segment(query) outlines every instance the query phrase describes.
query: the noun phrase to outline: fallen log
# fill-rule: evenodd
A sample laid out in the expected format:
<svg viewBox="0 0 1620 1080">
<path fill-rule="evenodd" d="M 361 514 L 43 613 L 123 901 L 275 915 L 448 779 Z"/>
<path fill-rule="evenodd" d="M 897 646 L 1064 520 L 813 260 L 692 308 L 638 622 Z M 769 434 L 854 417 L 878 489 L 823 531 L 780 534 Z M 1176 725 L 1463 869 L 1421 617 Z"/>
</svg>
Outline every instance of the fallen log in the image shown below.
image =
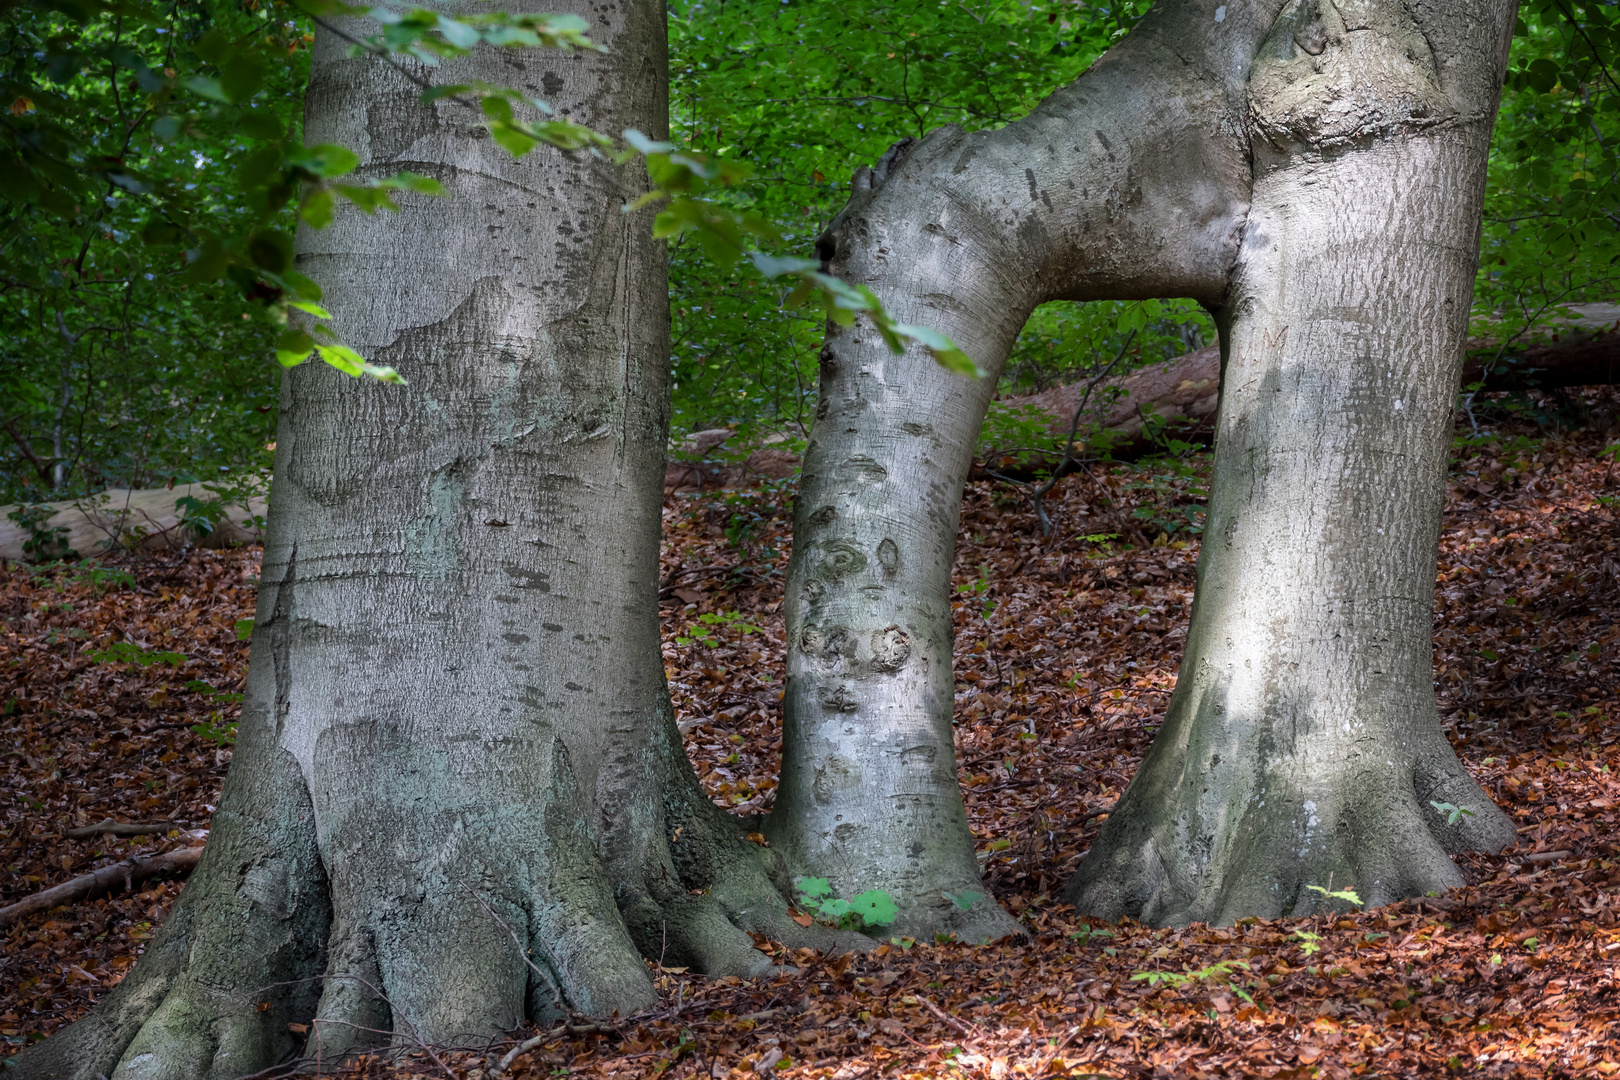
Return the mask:
<svg viewBox="0 0 1620 1080">
<path fill-rule="evenodd" d="M 1105 381 L 1092 391 L 1091 417 L 1081 416 L 1080 431 L 1086 431 L 1093 420 L 1110 433 L 1110 449 L 1117 454 L 1148 445 L 1145 417 L 1152 416 L 1174 426 L 1177 431 L 1204 432 L 1212 425 L 1219 399 L 1220 351 L 1217 345 L 1188 352 L 1166 364 L 1146 368 L 1126 376 Z M 1088 384 L 1081 382 L 1052 388 L 1033 395 L 1003 399 L 1003 405 L 1034 405 L 1053 417 L 1049 430 L 1060 439 L 1067 435 L 1076 409 L 1080 406 Z"/>
<path fill-rule="evenodd" d="M 187 847 L 152 856 L 138 856 L 110 865 L 34 894 L 0 910 L 0 929 L 35 912 L 48 910 L 57 906 L 77 902 L 114 889 L 120 885 L 131 890 L 136 883 L 167 874 L 185 875 L 195 868 L 203 852 L 204 847 Z"/>
<path fill-rule="evenodd" d="M 1212 429 L 1219 400 L 1220 358 L 1218 345 L 1185 353 L 1172 361 L 1104 382 L 1092 394 L 1091 418 L 1110 434 L 1110 452 L 1120 457 L 1150 449 L 1146 416 L 1165 421 L 1176 436 L 1207 435 Z M 1620 309 L 1607 305 L 1581 305 L 1591 311 L 1569 329 L 1525 345 L 1502 350 L 1480 343 L 1471 351 L 1461 380 L 1464 386 L 1482 382 L 1484 392 L 1537 389 L 1550 390 L 1589 385 L 1610 385 L 1620 382 Z M 1002 399 L 1006 406 L 1032 405 L 1051 415 L 1050 432 L 1061 439 L 1066 435 L 1087 383 L 1077 382 L 1030 395 Z M 1088 417 L 1081 417 L 1081 431 L 1088 429 Z"/>
<path fill-rule="evenodd" d="M 666 493 L 678 491 L 701 491 L 756 486 L 768 480 L 784 479 L 797 475 L 800 457 L 790 451 L 774 446 L 767 446 L 756 450 L 740 461 L 692 460 L 672 460 L 667 464 L 664 484 Z M 719 443 L 711 443 L 704 452 L 714 449 Z M 712 434 L 704 431 L 700 435 Z"/>
<path fill-rule="evenodd" d="M 157 489 L 111 489 L 87 498 L 27 505 L 48 507 L 49 515 L 36 526 L 65 548 L 85 557 L 100 557 L 126 550 L 177 549 L 191 543 L 207 547 L 226 547 L 257 542 L 262 538 L 251 518 L 267 513 L 266 499 L 251 497 L 245 506 L 230 504 L 228 513 L 211 532 L 199 535 L 185 525 L 184 512 L 175 504 L 187 496 L 205 504 L 218 497 L 198 483 Z M 0 558 L 23 561 L 27 556 L 22 547 L 34 536 L 35 529 L 12 520 L 10 515 L 24 507 L 17 505 L 0 506 Z"/>
<path fill-rule="evenodd" d="M 1555 389 L 1593 385 L 1612 385 L 1620 381 L 1620 331 L 1611 329 L 1597 333 L 1572 333 L 1557 340 L 1538 343 L 1519 351 L 1507 351 L 1489 373 L 1484 373 L 1483 365 L 1491 361 L 1493 354 L 1472 354 L 1463 377 L 1464 386 L 1483 379 L 1485 391 L 1539 389 Z"/>
</svg>

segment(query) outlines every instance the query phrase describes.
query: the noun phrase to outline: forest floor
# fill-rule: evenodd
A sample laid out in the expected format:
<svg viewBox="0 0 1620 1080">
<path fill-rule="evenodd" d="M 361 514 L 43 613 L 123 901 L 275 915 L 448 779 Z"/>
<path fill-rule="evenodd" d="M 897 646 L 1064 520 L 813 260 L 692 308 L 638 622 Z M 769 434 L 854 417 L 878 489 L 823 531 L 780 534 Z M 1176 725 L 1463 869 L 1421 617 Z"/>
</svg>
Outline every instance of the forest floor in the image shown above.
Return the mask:
<svg viewBox="0 0 1620 1080">
<path fill-rule="evenodd" d="M 1442 718 L 1474 776 L 1521 826 L 1515 849 L 1461 859 L 1468 887 L 1363 913 L 1164 930 L 1078 918 L 1055 898 L 1136 768 L 1174 688 L 1192 593 L 1207 461 L 1093 465 L 1060 481 L 1046 502 L 1059 531 L 1041 540 L 1028 502 L 1013 488 L 976 481 L 966 495 L 957 562 L 957 707 L 960 774 L 989 889 L 1030 928 L 1030 939 L 984 947 L 903 940 L 856 958 L 793 954 L 802 974 L 747 982 L 659 969 L 660 1009 L 617 1022 L 615 1035 L 558 1034 L 517 1059 L 508 1075 L 879 1077 L 1345 1077 L 1350 1076 L 1609 1077 L 1620 1073 L 1620 653 L 1620 466 L 1602 452 L 1614 439 L 1616 397 L 1592 400 L 1609 428 L 1552 434 L 1507 424 L 1458 440 L 1444 525 L 1435 612 L 1436 685 Z M 0 752 L 5 786 L 0 851 L 0 906 L 135 852 L 202 844 L 229 755 L 230 725 L 247 658 L 238 624 L 251 616 L 258 553 L 194 551 L 107 566 L 0 570 Z M 689 754 L 715 801 L 746 815 L 770 808 L 780 752 L 781 582 L 788 550 L 790 485 L 672 497 L 666 500 L 663 607 L 666 663 Z M 172 880 L 30 916 L 0 930 L 0 1040 L 17 1049 L 79 1017 L 127 972 L 183 887 Z M 482 1053 L 361 1060 L 346 1073 L 482 1079 L 511 1041 Z M 105 821 L 173 823 L 164 834 L 67 840 L 65 830 Z"/>
</svg>

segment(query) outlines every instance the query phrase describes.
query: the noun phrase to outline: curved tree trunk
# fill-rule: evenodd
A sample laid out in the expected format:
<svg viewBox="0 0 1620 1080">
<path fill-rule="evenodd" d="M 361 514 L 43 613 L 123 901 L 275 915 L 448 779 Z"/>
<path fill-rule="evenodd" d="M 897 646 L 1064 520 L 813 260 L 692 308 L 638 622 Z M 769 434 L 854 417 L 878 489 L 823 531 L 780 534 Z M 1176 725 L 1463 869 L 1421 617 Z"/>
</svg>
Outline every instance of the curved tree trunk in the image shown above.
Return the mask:
<svg viewBox="0 0 1620 1080">
<path fill-rule="evenodd" d="M 820 402 L 801 477 L 785 608 L 789 641 L 783 774 L 766 832 L 793 864 L 827 874 L 841 893 L 882 887 L 896 896 L 907 933 L 953 932 L 972 941 L 1017 930 L 1016 922 L 985 898 L 956 776 L 952 731 L 951 570 L 962 492 L 976 437 L 1009 346 L 1034 305 L 1055 298 L 1192 296 L 1213 301 L 1223 295 L 1248 192 L 1241 66 L 1270 24 L 1209 2 L 1163 3 L 1079 81 L 1049 98 L 1030 117 L 998 131 L 966 134 L 951 126 L 893 147 L 876 169 L 857 172 L 854 198 L 819 244 L 833 273 L 876 290 L 897 318 L 947 332 L 991 374 L 975 382 L 948 374 L 917 352 L 895 358 L 869 327 L 829 328 L 820 377 Z"/>
<path fill-rule="evenodd" d="M 1284 11 L 1255 64 L 1251 85 L 1255 170 L 1253 204 L 1221 321 L 1227 350 L 1211 496 L 1186 655 L 1166 720 L 1141 768 L 1068 888 L 1079 911 L 1167 924 L 1308 912 L 1325 902 L 1317 888 L 1353 889 L 1369 906 L 1462 883 L 1447 852 L 1504 846 L 1515 839 L 1511 822 L 1467 776 L 1440 731 L 1434 703 L 1431 642 L 1434 578 L 1453 405 L 1465 349 L 1490 130 L 1514 16 L 1512 2 L 1457 3 L 1410 12 L 1403 4 L 1297 0 Z M 1449 803 L 1472 812 L 1453 825 L 1433 803 Z"/>
<path fill-rule="evenodd" d="M 745 929 L 801 944 L 834 940 L 787 918 L 785 870 L 705 798 L 680 747 L 664 679 L 655 604 L 664 446 L 667 431 L 665 254 L 645 219 L 620 210 L 638 194 L 632 174 L 598 160 L 541 151 L 515 162 L 454 104 L 419 105 L 417 90 L 385 65 L 347 58 L 343 42 L 319 39 L 307 107 L 310 139 L 356 146 L 371 176 L 409 169 L 441 178 L 454 198 L 411 201 L 400 215 L 343 214 L 330 230 L 301 237 L 299 265 L 329 288 L 343 337 L 410 380 L 404 388 L 352 381 L 315 362 L 291 372 L 283 387 L 276 480 L 240 740 L 205 857 L 158 941 L 95 1013 L 12 1063 L 23 1077 L 232 1078 L 317 1049 L 326 1060 L 381 1041 L 479 1042 L 564 1008 L 600 1015 L 637 1012 L 656 1001 L 641 953 L 712 972 L 754 974 L 770 968 Z M 588 10 L 608 55 L 481 51 L 438 77 L 520 85 L 601 129 L 661 131 L 665 121 L 664 10 L 658 3 Z M 313 1024 L 307 1045 L 288 1024 Z"/>
<path fill-rule="evenodd" d="M 1429 616 L 1447 431 L 1466 330 L 1487 142 L 1512 5 L 1466 5 L 1415 26 L 1400 3 L 1164 3 L 1078 82 L 1004 130 L 965 136 L 950 127 L 893 148 L 875 170 L 857 173 L 855 197 L 821 244 L 832 271 L 877 290 L 900 318 L 949 332 L 992 373 L 978 384 L 950 377 L 917 357 L 893 359 L 863 326 L 828 330 L 817 419 L 804 464 L 788 587 L 789 666 L 783 775 L 768 832 L 795 864 L 820 867 L 848 892 L 894 882 L 911 932 L 953 929 L 975 938 L 1007 928 L 998 912 L 948 902 L 975 873 L 952 771 L 949 580 L 961 488 L 993 380 L 1026 313 L 1042 300 L 1192 296 L 1216 311 L 1234 348 L 1197 614 L 1178 702 L 1147 763 L 1070 892 L 1084 909 L 1167 920 L 1308 909 L 1316 895 L 1303 886 L 1354 879 L 1374 901 L 1457 881 L 1445 851 L 1506 843 L 1505 819 L 1461 770 L 1438 729 L 1429 674 Z M 1430 801 L 1467 806 L 1475 815 L 1443 830 Z"/>
</svg>

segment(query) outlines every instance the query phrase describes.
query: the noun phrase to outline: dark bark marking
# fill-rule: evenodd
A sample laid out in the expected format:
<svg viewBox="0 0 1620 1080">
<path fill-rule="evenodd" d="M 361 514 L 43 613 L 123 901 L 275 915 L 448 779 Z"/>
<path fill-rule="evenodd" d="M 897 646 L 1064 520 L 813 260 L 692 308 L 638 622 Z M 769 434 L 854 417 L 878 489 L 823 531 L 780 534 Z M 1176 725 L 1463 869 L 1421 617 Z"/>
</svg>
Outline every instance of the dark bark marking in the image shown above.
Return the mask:
<svg viewBox="0 0 1620 1080">
<path fill-rule="evenodd" d="M 877 554 L 879 563 L 887 573 L 892 574 L 896 572 L 900 563 L 900 555 L 898 546 L 892 538 L 886 538 L 878 545 Z"/>
<path fill-rule="evenodd" d="M 823 687 L 818 695 L 820 703 L 825 708 L 839 712 L 853 712 L 858 709 L 859 703 L 852 693 L 847 684 L 839 684 L 832 687 Z M 818 779 L 821 774 L 818 769 Z"/>
<path fill-rule="evenodd" d="M 837 470 L 840 477 L 867 484 L 877 484 L 886 480 L 888 473 L 886 469 L 872 458 L 862 455 L 855 455 L 843 462 Z"/>
<path fill-rule="evenodd" d="M 868 564 L 867 556 L 855 545 L 842 541 L 833 541 L 820 546 L 816 569 L 817 575 L 832 581 L 836 581 L 864 570 Z"/>
<path fill-rule="evenodd" d="M 275 742 L 279 744 L 290 709 L 291 685 L 290 655 L 291 617 L 297 582 L 297 546 L 295 542 L 290 551 L 287 570 L 276 590 L 276 598 L 269 627 L 271 640 L 270 649 L 275 685 L 274 717 L 275 729 Z"/>
<path fill-rule="evenodd" d="M 891 625 L 882 630 L 872 632 L 871 645 L 873 655 L 872 666 L 879 671 L 890 672 L 898 670 L 904 664 L 911 654 L 911 646 L 909 638 L 897 625 Z"/>
</svg>

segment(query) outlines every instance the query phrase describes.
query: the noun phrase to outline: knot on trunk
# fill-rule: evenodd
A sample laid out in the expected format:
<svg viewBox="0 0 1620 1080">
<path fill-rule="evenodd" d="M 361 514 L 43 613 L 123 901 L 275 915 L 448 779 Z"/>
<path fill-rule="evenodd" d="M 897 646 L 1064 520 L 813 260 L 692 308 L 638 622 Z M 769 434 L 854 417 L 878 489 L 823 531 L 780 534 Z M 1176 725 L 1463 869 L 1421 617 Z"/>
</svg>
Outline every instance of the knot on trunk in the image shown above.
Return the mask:
<svg viewBox="0 0 1620 1080">
<path fill-rule="evenodd" d="M 834 582 L 864 571 L 868 564 L 867 556 L 858 546 L 845 541 L 832 541 L 820 544 L 814 569 L 815 576 Z"/>
<path fill-rule="evenodd" d="M 823 273 L 837 273 L 833 262 L 848 257 L 851 246 L 844 238 L 845 226 L 871 204 L 877 195 L 908 160 L 925 145 L 933 150 L 952 145 L 963 135 L 962 129 L 953 124 L 931 130 L 920 140 L 909 136 L 893 143 L 873 166 L 859 166 L 852 175 L 851 198 L 816 241 L 816 252 Z"/>
<path fill-rule="evenodd" d="M 904 664 L 911 654 L 910 638 L 896 625 L 891 625 L 882 630 L 874 631 L 871 636 L 872 666 L 876 671 L 889 672 L 896 671 Z"/>
<path fill-rule="evenodd" d="M 895 672 L 905 664 L 913 651 L 909 637 L 896 623 L 868 634 L 869 655 L 861 656 L 859 634 L 847 627 L 806 625 L 797 638 L 801 654 L 825 673 L 840 671 L 852 676 Z"/>
<path fill-rule="evenodd" d="M 1257 57 L 1249 83 L 1249 105 L 1255 133 L 1276 150 L 1329 150 L 1401 131 L 1434 126 L 1456 113 L 1440 86 L 1438 66 L 1427 40 L 1403 3 L 1395 0 L 1293 0 L 1284 9 Z"/>
</svg>

